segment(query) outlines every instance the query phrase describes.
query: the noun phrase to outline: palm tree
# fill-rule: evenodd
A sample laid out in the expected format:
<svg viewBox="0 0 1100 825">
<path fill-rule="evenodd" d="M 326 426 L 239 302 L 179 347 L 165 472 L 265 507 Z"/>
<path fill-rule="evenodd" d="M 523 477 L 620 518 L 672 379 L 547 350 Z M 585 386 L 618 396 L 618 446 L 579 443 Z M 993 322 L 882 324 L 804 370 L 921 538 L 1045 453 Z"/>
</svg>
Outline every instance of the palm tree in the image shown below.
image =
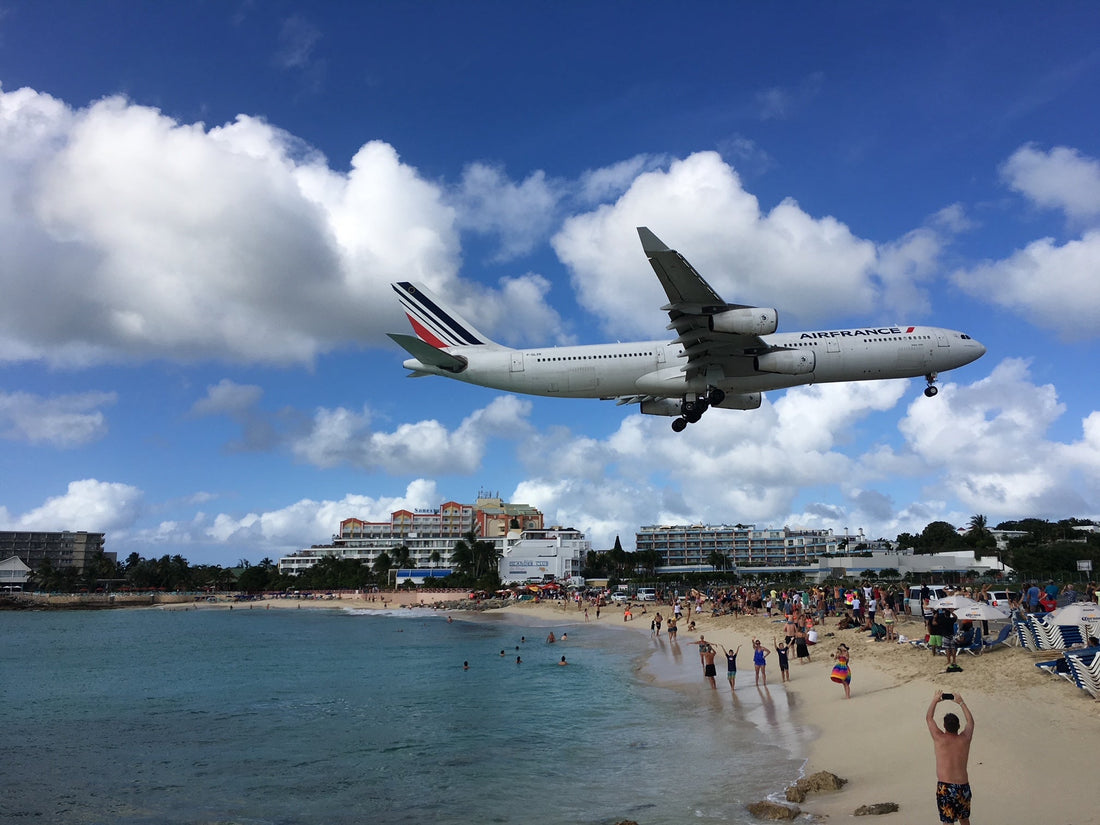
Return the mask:
<svg viewBox="0 0 1100 825">
<path fill-rule="evenodd" d="M 707 559 L 707 563 L 711 565 L 716 571 L 724 571 L 730 569 L 730 558 L 716 549 L 710 553 Z"/>
<path fill-rule="evenodd" d="M 393 548 L 393 562 L 396 567 L 401 568 L 411 568 L 413 565 L 410 549 L 405 545 L 401 545 Z"/>
<path fill-rule="evenodd" d="M 471 577 L 476 580 L 480 579 L 484 576 L 499 576 L 497 564 L 502 554 L 494 542 L 479 539 L 474 531 L 470 529 L 454 546 L 451 557 L 452 564 L 459 573 Z"/>
</svg>

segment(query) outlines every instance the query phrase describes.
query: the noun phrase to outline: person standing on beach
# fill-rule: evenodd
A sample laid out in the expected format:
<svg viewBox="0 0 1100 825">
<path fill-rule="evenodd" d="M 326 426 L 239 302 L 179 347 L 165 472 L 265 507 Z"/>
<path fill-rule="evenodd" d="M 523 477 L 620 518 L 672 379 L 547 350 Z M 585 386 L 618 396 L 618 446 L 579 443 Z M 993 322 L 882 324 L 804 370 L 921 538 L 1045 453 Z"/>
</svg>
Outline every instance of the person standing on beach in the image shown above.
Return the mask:
<svg viewBox="0 0 1100 825">
<path fill-rule="evenodd" d="M 926 722 L 934 744 L 936 762 L 937 784 L 936 798 L 941 823 L 953 823 L 957 821 L 963 825 L 969 825 L 972 795 L 968 777 L 967 765 L 974 729 L 974 718 L 960 695 L 944 694 L 937 691 L 926 713 Z M 935 708 L 942 701 L 953 701 L 961 707 L 966 721 L 966 728 L 960 732 L 960 721 L 954 713 L 945 713 L 942 731 L 935 721 Z"/>
<path fill-rule="evenodd" d="M 851 656 L 850 651 L 847 645 L 842 643 L 832 657 L 836 662 L 831 672 L 830 679 L 843 685 L 846 699 L 850 699 L 850 685 L 851 679 L 850 660 Z"/>
<path fill-rule="evenodd" d="M 732 653 L 723 646 L 719 644 L 727 660 L 727 678 L 731 687 L 731 691 L 735 689 L 736 667 L 736 658 L 741 646 L 739 645 Z"/>
<path fill-rule="evenodd" d="M 756 685 L 759 686 L 761 681 L 761 677 L 763 677 L 763 684 L 767 686 L 766 667 L 766 657 L 769 651 L 763 647 L 759 640 L 753 640 L 753 647 L 754 650 L 753 657 Z"/>
<path fill-rule="evenodd" d="M 713 689 L 716 689 L 716 667 L 714 663 L 716 656 L 716 649 L 710 644 L 701 639 L 697 642 L 691 644 L 698 644 L 700 652 L 703 669 L 704 677 Z"/>
<path fill-rule="evenodd" d="M 810 656 L 807 641 L 807 630 L 801 625 L 796 628 L 795 637 L 795 646 L 797 658 L 801 665 L 810 662 Z"/>
<path fill-rule="evenodd" d="M 773 645 L 778 658 L 779 665 L 781 673 L 781 683 L 789 681 L 790 677 L 789 668 L 789 646 L 785 643 L 780 644 L 773 636 Z"/>
</svg>

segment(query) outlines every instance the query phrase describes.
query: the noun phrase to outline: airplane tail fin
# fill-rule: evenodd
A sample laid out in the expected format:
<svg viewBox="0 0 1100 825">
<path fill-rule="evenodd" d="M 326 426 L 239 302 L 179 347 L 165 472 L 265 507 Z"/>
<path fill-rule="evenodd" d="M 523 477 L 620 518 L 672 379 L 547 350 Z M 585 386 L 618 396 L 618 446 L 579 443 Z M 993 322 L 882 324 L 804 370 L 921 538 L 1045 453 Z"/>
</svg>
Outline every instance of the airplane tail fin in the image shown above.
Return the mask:
<svg viewBox="0 0 1100 825">
<path fill-rule="evenodd" d="M 420 340 L 437 349 L 456 346 L 494 345 L 493 341 L 479 331 L 448 306 L 425 286 L 415 282 L 397 282 L 392 285 L 416 335 Z"/>
</svg>

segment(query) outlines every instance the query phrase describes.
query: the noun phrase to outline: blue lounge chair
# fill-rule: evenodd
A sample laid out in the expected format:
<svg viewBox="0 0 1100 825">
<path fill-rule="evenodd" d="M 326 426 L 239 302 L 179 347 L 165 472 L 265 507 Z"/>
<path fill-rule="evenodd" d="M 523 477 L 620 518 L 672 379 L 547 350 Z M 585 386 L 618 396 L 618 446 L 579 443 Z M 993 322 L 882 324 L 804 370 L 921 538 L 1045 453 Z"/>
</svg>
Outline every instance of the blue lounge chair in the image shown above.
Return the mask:
<svg viewBox="0 0 1100 825">
<path fill-rule="evenodd" d="M 975 627 L 972 639 L 969 645 L 961 645 L 958 649 L 975 656 L 983 654 L 984 648 L 983 639 L 980 628 Z"/>
<path fill-rule="evenodd" d="M 997 637 L 990 641 L 982 640 L 982 652 L 989 650 L 1002 645 L 1007 647 L 1010 646 L 1009 637 L 1012 632 L 1013 628 L 1011 624 L 1005 624 L 1001 629 Z"/>
<path fill-rule="evenodd" d="M 1064 647 L 1075 647 L 1085 644 L 1085 639 L 1083 634 L 1079 625 L 1059 625 L 1058 628 L 1060 630 Z"/>
<path fill-rule="evenodd" d="M 1065 657 L 1069 665 L 1072 679 L 1076 685 L 1090 694 L 1095 699 L 1100 700 L 1100 677 L 1083 661 L 1082 657 L 1070 654 Z"/>
</svg>

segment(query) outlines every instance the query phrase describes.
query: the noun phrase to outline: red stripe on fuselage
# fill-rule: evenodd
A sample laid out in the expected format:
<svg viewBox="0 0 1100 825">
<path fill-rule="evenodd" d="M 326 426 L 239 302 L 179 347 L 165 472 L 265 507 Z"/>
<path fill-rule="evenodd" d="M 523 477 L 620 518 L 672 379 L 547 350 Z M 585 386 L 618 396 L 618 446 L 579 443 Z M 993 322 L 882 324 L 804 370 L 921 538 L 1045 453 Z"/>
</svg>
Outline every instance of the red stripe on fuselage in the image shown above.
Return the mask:
<svg viewBox="0 0 1100 825">
<path fill-rule="evenodd" d="M 416 334 L 419 338 L 437 349 L 443 349 L 448 345 L 441 340 L 409 313 L 406 313 L 408 319 Z"/>
</svg>

